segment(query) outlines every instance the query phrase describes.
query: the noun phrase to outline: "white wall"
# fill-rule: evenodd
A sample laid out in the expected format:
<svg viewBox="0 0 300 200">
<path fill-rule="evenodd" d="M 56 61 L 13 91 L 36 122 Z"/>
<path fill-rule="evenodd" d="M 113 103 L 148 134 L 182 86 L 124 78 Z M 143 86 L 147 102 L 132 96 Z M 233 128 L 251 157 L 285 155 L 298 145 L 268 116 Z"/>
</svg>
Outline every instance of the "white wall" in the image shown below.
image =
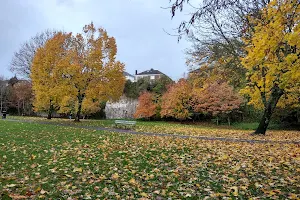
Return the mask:
<svg viewBox="0 0 300 200">
<path fill-rule="evenodd" d="M 138 100 L 125 97 L 126 96 L 122 96 L 120 100 L 117 102 L 107 102 L 106 105 L 105 110 L 106 118 L 109 119 L 114 119 L 129 118 L 133 118 L 133 116 L 136 111 Z"/>
<path fill-rule="evenodd" d="M 125 76 L 126 80 L 131 80 L 129 81 L 134 82 L 135 80 L 135 78 L 130 76 Z"/>
</svg>

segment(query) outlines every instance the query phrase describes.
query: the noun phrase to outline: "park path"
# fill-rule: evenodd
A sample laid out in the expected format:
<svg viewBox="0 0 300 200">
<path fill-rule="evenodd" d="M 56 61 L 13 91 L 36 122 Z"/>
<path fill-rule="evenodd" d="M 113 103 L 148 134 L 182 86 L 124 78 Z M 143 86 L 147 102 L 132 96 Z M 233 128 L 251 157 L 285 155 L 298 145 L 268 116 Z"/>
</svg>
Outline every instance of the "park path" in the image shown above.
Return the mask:
<svg viewBox="0 0 300 200">
<path fill-rule="evenodd" d="M 125 129 L 109 128 L 93 126 L 85 126 L 66 124 L 62 124 L 54 122 L 38 121 L 28 120 L 6 119 L 4 120 L 8 121 L 17 122 L 42 124 L 53 125 L 65 127 L 80 128 L 92 130 L 111 131 L 111 132 L 124 133 L 136 135 L 156 136 L 161 137 L 172 137 L 186 139 L 192 138 L 195 139 L 213 141 L 218 141 L 235 142 L 256 143 L 260 143 L 265 144 L 263 143 L 278 144 L 300 144 L 300 141 L 284 141 L 262 140 L 246 139 L 236 138 L 215 137 L 203 136 L 193 136 L 187 135 L 173 134 L 159 133 L 143 132 L 139 132 L 132 130 Z"/>
</svg>

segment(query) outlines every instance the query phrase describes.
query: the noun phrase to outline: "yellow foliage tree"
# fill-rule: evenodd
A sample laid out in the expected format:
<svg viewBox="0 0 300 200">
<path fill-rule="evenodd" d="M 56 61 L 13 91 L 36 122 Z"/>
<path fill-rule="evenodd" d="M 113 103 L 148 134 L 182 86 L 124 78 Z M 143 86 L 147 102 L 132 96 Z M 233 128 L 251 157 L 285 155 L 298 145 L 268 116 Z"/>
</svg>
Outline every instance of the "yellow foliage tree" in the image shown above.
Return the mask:
<svg viewBox="0 0 300 200">
<path fill-rule="evenodd" d="M 100 102 L 108 100 L 117 100 L 122 94 L 125 81 L 123 74 L 124 68 L 124 64 L 116 60 L 117 47 L 115 39 L 113 37 L 109 37 L 106 31 L 102 28 L 96 29 L 92 23 L 83 27 L 83 33 L 72 37 L 71 33 L 66 35 L 71 36 L 65 39 L 64 44 L 69 44 L 63 48 L 62 56 L 49 58 L 50 62 L 54 62 L 53 67 L 54 69 L 53 79 L 45 79 L 45 82 L 49 84 L 50 93 L 59 97 L 58 103 L 60 108 L 59 112 L 68 113 L 72 111 L 76 112 L 75 121 L 80 121 L 82 111 L 91 113 L 100 110 Z M 42 59 L 37 58 L 37 68 L 48 68 L 47 64 L 43 65 Z M 54 54 L 55 49 L 51 49 L 46 45 L 43 49 Z M 55 36 L 49 43 L 56 39 Z M 39 88 L 39 90 L 44 90 L 44 88 Z"/>
<path fill-rule="evenodd" d="M 277 105 L 284 106 L 288 104 L 292 104 L 299 107 L 299 97 L 300 85 L 300 58 L 300 53 L 299 49 L 300 45 L 300 9 L 298 0 L 272 0 L 265 9 L 261 10 L 261 17 L 256 19 L 248 18 L 256 25 L 254 30 L 250 33 L 251 37 L 247 37 L 244 41 L 248 44 L 246 49 L 248 53 L 246 57 L 242 59 L 244 67 L 248 70 L 247 75 L 248 84 L 241 92 L 250 96 L 251 100 L 249 103 L 264 109 L 264 114 L 255 133 L 258 134 L 265 134 L 267 128 L 274 110 Z"/>
<path fill-rule="evenodd" d="M 35 111 L 44 111 L 48 112 L 48 119 L 51 119 L 52 113 L 55 109 L 58 109 L 59 100 L 61 96 L 59 81 L 59 70 L 57 70 L 57 66 L 59 65 L 62 58 L 65 54 L 66 47 L 66 43 L 67 39 L 72 35 L 59 32 L 50 40 L 42 47 L 38 49 L 33 60 L 33 62 L 30 76 L 32 80 L 32 87 L 34 95 L 34 101 L 33 103 Z"/>
</svg>

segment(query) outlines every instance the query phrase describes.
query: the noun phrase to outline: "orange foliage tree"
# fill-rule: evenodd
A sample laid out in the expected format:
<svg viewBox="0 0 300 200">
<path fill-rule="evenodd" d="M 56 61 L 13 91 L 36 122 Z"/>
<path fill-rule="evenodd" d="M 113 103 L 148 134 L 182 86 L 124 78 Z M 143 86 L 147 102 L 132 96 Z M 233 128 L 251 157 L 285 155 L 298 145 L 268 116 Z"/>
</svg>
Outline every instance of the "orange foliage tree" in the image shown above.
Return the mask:
<svg viewBox="0 0 300 200">
<path fill-rule="evenodd" d="M 155 116 L 156 112 L 157 105 L 154 102 L 154 97 L 152 93 L 146 91 L 141 94 L 138 99 L 138 106 L 135 114 L 134 115 L 135 118 L 150 118 L 154 116 Z"/>
<path fill-rule="evenodd" d="M 27 115 L 31 114 L 32 102 L 33 95 L 32 94 L 32 86 L 31 82 L 27 81 L 20 81 L 13 85 L 12 90 L 12 96 L 11 103 L 18 109 L 18 113 L 19 115 L 23 114 L 27 114 Z"/>
<path fill-rule="evenodd" d="M 205 85 L 204 88 L 198 90 L 194 90 L 193 92 L 194 106 L 194 111 L 199 112 L 212 114 L 212 115 L 217 117 L 217 125 L 218 123 L 218 116 L 222 114 L 226 114 L 227 116 L 228 122 L 230 126 L 230 119 L 228 115 L 230 113 L 234 110 L 239 108 L 242 102 L 242 99 L 239 95 L 239 94 L 234 91 L 232 86 L 229 85 L 225 82 L 219 84 L 218 82 L 213 82 L 215 83 Z"/>
<path fill-rule="evenodd" d="M 192 86 L 184 79 L 180 79 L 178 82 L 170 86 L 166 93 L 162 96 L 161 115 L 161 117 L 172 117 L 180 120 L 184 120 L 190 117 L 191 113 L 192 106 L 191 102 L 192 98 L 191 93 L 192 95 Z"/>
</svg>

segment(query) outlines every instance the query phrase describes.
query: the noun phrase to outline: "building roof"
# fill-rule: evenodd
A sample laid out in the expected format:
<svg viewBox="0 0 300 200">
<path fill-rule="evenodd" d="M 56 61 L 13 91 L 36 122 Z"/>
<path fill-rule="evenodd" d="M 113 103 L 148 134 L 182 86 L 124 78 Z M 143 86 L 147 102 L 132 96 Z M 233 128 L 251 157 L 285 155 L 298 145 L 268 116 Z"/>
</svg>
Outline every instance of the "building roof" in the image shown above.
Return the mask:
<svg viewBox="0 0 300 200">
<path fill-rule="evenodd" d="M 123 74 L 124 76 L 128 76 L 134 78 L 134 76 L 130 74 L 129 73 L 124 71 Z"/>
<path fill-rule="evenodd" d="M 152 69 L 136 74 L 139 75 L 152 75 L 157 74 L 158 75 L 162 75 L 163 73 L 158 70 L 153 69 L 151 68 Z"/>
</svg>

